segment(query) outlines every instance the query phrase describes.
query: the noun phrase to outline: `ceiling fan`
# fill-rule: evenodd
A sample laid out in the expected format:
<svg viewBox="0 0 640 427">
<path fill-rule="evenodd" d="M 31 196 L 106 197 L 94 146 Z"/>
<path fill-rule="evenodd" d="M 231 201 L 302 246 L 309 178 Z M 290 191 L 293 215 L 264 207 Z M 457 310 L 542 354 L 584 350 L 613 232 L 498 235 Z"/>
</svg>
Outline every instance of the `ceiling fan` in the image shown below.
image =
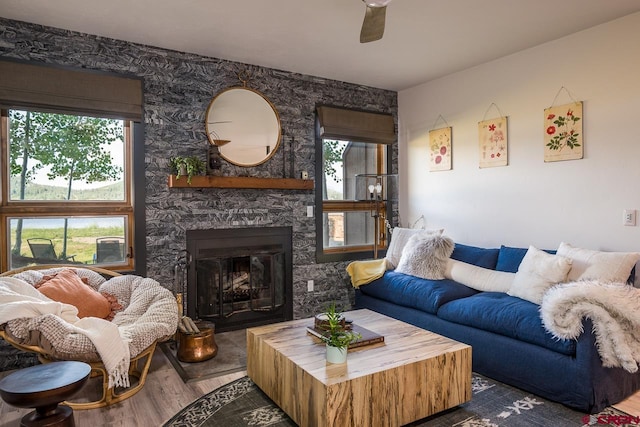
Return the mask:
<svg viewBox="0 0 640 427">
<path fill-rule="evenodd" d="M 386 12 L 386 6 L 393 0 L 363 0 L 366 6 L 366 10 L 360 36 L 360 42 L 365 43 L 375 41 L 381 39 L 384 33 Z"/>
</svg>

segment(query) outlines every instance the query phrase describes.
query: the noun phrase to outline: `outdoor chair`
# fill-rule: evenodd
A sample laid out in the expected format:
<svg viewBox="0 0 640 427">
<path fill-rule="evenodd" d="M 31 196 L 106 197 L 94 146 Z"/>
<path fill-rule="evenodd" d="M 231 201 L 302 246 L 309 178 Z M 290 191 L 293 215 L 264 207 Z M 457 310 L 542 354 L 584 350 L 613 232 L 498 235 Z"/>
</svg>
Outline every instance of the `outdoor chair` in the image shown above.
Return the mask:
<svg viewBox="0 0 640 427">
<path fill-rule="evenodd" d="M 51 239 L 41 238 L 32 238 L 26 240 L 29 246 L 33 256 L 35 259 L 52 260 L 57 260 L 59 259 L 55 251 L 53 242 Z M 75 255 L 71 255 L 64 258 L 64 260 L 70 260 L 75 261 Z"/>
<path fill-rule="evenodd" d="M 120 237 L 102 237 L 96 239 L 96 263 L 101 263 L 123 261 L 124 259 L 124 238 Z"/>
</svg>

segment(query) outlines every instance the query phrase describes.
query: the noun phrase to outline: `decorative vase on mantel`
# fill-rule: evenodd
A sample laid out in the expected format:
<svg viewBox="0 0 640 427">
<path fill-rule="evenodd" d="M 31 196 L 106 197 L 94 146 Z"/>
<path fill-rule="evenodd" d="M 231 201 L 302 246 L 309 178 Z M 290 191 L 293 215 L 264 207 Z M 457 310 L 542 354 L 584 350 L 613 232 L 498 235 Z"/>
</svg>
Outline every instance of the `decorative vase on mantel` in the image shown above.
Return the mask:
<svg viewBox="0 0 640 427">
<path fill-rule="evenodd" d="M 229 140 L 214 139 L 214 144 L 208 144 L 208 152 L 207 173 L 208 175 L 217 176 L 221 175 L 222 160 L 219 147 L 223 146 L 230 142 Z"/>
<path fill-rule="evenodd" d="M 190 186 L 192 177 L 200 174 L 206 171 L 206 163 L 197 157 L 195 156 L 178 156 L 169 158 L 169 162 L 172 172 L 176 174 L 176 180 L 183 176 L 187 176 L 187 182 Z"/>
</svg>

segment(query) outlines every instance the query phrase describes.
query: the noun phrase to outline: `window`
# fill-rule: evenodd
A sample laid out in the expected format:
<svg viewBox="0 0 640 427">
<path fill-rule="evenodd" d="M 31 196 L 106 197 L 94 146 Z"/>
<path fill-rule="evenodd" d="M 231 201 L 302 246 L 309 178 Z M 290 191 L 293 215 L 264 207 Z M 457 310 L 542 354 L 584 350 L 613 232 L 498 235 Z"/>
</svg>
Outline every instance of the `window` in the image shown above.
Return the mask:
<svg viewBox="0 0 640 427">
<path fill-rule="evenodd" d="M 9 161 L 2 165 L 7 184 L 3 188 L 1 216 L 5 231 L 2 240 L 6 249 L 4 261 L 9 269 L 35 264 L 47 264 L 65 262 L 131 268 L 131 258 L 133 211 L 130 186 L 131 144 L 130 122 L 121 120 L 20 109 L 2 109 L 2 128 L 5 151 L 3 157 Z"/>
<path fill-rule="evenodd" d="M 321 262 L 344 260 L 371 257 L 375 248 L 386 249 L 386 218 L 390 218 L 391 205 L 384 202 L 374 203 L 369 196 L 367 185 L 362 189 L 357 177 L 383 175 L 390 171 L 388 138 L 395 140 L 395 128 L 392 116 L 372 113 L 364 113 L 326 107 L 318 107 L 319 137 L 316 152 L 316 165 L 317 260 Z M 364 119 L 376 123 L 385 122 L 392 136 L 385 138 L 372 138 L 362 132 L 363 126 L 357 126 Z M 341 130 L 337 132 L 329 131 L 333 125 Z M 353 134 L 348 138 L 343 138 L 349 134 Z"/>
<path fill-rule="evenodd" d="M 138 167 L 143 166 L 143 146 L 139 143 L 134 150 L 134 139 L 142 139 L 142 80 L 118 75 L 5 60 L 0 60 L 0 137 L 2 142 L 0 154 L 0 262 L 2 271 L 28 265 L 70 263 L 98 265 L 107 268 L 144 273 L 144 242 L 143 184 L 143 180 L 133 180 L 134 161 Z M 136 264 L 134 254 L 143 257 Z"/>
</svg>

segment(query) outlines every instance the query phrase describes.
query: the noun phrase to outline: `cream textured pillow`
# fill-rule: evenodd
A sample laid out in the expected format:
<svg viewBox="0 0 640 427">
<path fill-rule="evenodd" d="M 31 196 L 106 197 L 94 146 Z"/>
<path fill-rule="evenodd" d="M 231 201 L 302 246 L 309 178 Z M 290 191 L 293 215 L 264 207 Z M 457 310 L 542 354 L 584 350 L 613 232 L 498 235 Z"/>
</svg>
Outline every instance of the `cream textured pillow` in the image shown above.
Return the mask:
<svg viewBox="0 0 640 427">
<path fill-rule="evenodd" d="M 565 281 L 572 266 L 572 260 L 562 256 L 549 254 L 530 245 L 528 250 L 520 265 L 508 294 L 517 297 L 530 301 L 537 304 L 541 303 L 543 294 L 547 289 L 556 284 Z"/>
<path fill-rule="evenodd" d="M 391 240 L 388 247 L 385 258 L 387 262 L 387 269 L 395 269 L 400 261 L 403 249 L 407 242 L 413 235 L 423 233 L 429 235 L 442 235 L 443 229 L 437 230 L 411 229 L 396 227 L 393 230 Z"/>
<path fill-rule="evenodd" d="M 574 247 L 568 243 L 562 242 L 558 249 L 557 254 L 574 260 L 568 276 L 569 281 L 585 280 L 589 279 L 593 280 L 612 281 L 626 283 L 634 266 L 640 259 L 640 253 L 636 252 L 604 252 Z"/>
<path fill-rule="evenodd" d="M 451 238 L 437 234 L 431 234 L 419 233 L 412 236 L 407 242 L 403 249 L 401 258 L 395 271 L 427 279 L 435 280 L 444 279 L 444 272 L 447 261 L 453 251 L 455 244 Z"/>
<path fill-rule="evenodd" d="M 474 289 L 481 291 L 498 292 L 506 293 L 510 288 L 515 277 L 515 273 L 506 272 L 493 270 L 466 263 L 452 259 L 448 259 L 444 275 L 448 279 L 450 279 Z"/>
</svg>

